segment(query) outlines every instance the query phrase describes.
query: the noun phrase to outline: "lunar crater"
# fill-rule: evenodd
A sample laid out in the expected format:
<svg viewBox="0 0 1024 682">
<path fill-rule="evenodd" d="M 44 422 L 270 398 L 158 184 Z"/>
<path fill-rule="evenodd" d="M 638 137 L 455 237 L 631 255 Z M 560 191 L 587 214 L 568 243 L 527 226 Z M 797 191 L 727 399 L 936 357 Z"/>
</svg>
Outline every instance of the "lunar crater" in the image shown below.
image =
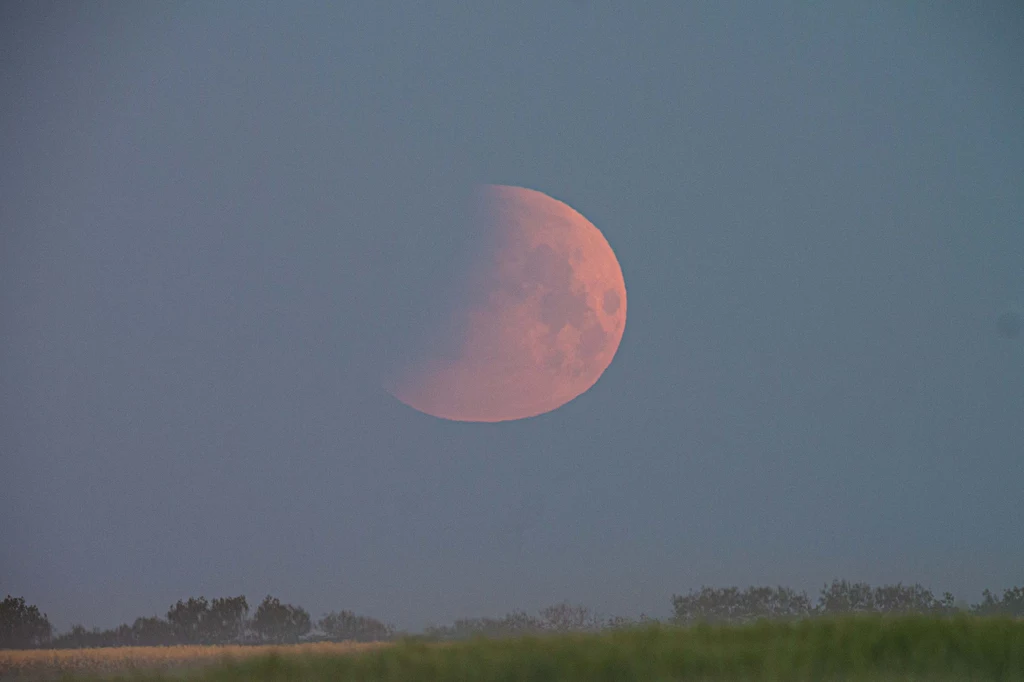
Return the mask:
<svg viewBox="0 0 1024 682">
<path fill-rule="evenodd" d="M 603 297 L 602 305 L 604 312 L 608 315 L 614 315 L 618 310 L 621 304 L 619 294 L 613 290 L 606 290 Z"/>
</svg>

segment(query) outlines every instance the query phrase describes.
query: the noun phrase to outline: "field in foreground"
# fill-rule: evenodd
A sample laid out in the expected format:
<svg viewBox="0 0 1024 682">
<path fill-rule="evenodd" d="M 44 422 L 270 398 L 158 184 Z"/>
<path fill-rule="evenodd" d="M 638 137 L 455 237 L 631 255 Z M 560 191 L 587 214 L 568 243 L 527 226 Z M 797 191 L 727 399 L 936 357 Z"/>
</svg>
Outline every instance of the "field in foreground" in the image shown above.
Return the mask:
<svg viewBox="0 0 1024 682">
<path fill-rule="evenodd" d="M 275 655 L 326 658 L 379 648 L 381 644 L 336 643 L 312 643 L 287 646 L 168 646 L 74 649 L 0 650 L 0 679 L 88 679 L 92 676 L 130 675 L 134 673 L 146 673 L 150 677 L 162 671 L 181 672 L 213 665 L 234 663 L 251 658 L 263 659 Z"/>
<path fill-rule="evenodd" d="M 946 619 L 920 617 L 892 618 L 865 617 L 840 620 L 810 620 L 793 623 L 760 623 L 748 626 L 701 626 L 685 629 L 661 627 L 593 634 L 538 637 L 439 644 L 411 641 L 370 649 L 352 645 L 282 648 L 274 652 L 171 673 L 145 673 L 138 669 L 124 671 L 125 679 L 178 679 L 226 682 L 249 680 L 323 680 L 371 682 L 599 682 L 707 680 L 1024 680 L 1024 621 L 962 617 Z M 98 679 L 79 676 L 72 679 Z"/>
</svg>

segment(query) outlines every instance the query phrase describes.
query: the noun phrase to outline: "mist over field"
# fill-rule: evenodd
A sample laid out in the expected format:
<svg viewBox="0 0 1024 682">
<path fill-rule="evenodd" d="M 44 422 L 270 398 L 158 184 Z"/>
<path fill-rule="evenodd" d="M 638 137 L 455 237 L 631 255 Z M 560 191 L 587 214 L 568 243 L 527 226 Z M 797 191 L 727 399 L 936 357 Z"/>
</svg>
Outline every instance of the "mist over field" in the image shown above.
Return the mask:
<svg viewBox="0 0 1024 682">
<path fill-rule="evenodd" d="M 1024 508 L 1024 125 L 1024 9 L 1018 4 L 900 6 L 872 1 L 831 5 L 526 0 L 512 3 L 2 3 L 0 22 L 0 592 L 43 610 L 57 635 L 77 624 L 107 630 L 166 615 L 179 599 L 249 597 L 250 617 L 266 595 L 309 610 L 310 624 L 344 610 L 410 633 L 569 602 L 608 616 L 673 618 L 672 596 L 737 585 L 787 586 L 813 600 L 835 578 L 948 591 L 967 608 L 1022 583 Z M 381 387 L 414 350 L 446 339 L 438 320 L 475 294 L 458 285 L 482 245 L 468 210 L 481 183 L 533 188 L 569 204 L 602 231 L 620 263 L 630 301 L 625 331 L 614 359 L 592 388 L 554 412 L 501 424 L 452 423 L 409 409 Z"/>
</svg>

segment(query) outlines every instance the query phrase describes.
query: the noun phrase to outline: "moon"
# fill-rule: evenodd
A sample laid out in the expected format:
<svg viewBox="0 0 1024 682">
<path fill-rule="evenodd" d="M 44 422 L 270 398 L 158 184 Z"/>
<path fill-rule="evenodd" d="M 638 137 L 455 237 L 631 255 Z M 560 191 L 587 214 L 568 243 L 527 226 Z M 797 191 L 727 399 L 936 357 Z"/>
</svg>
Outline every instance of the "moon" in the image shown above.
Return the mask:
<svg viewBox="0 0 1024 682">
<path fill-rule="evenodd" d="M 488 184 L 479 189 L 474 229 L 488 235 L 487 248 L 473 263 L 464 285 L 467 301 L 444 332 L 450 338 L 445 352 L 428 353 L 402 372 L 389 390 L 397 399 L 415 409 L 443 419 L 472 422 L 499 422 L 532 417 L 555 410 L 590 389 L 612 362 L 624 333 L 627 303 L 626 289 L 619 262 L 604 236 L 589 220 L 564 203 L 533 189 Z"/>
</svg>

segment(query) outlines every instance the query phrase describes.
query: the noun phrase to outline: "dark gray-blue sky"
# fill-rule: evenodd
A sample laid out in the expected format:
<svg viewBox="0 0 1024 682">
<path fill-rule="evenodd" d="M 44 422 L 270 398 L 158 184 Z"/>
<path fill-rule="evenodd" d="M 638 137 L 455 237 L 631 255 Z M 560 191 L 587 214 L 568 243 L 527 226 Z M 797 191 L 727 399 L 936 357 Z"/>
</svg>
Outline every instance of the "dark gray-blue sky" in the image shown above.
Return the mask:
<svg viewBox="0 0 1024 682">
<path fill-rule="evenodd" d="M 1024 302 L 1024 85 L 1019 8 L 873 3 L 793 4 L 552 2 L 505 3 L 157 4 L 5 4 L 0 15 L 0 158 L 0 516 L 0 592 L 25 595 L 57 621 L 107 625 L 156 612 L 185 595 L 275 594 L 319 612 L 343 607 L 370 612 L 407 627 L 571 599 L 610 613 L 666 612 L 671 593 L 706 584 L 784 583 L 812 590 L 835 575 L 872 581 L 920 581 L 964 596 L 1020 582 L 1024 517 L 1024 345 L 997 332 L 998 315 Z M 413 412 L 379 390 L 378 377 L 436 312 L 472 244 L 461 216 L 476 182 L 526 185 L 565 200 L 601 228 L 620 257 L 630 297 L 627 330 L 616 360 L 593 390 L 553 414 L 501 425 L 453 424 Z"/>
</svg>

